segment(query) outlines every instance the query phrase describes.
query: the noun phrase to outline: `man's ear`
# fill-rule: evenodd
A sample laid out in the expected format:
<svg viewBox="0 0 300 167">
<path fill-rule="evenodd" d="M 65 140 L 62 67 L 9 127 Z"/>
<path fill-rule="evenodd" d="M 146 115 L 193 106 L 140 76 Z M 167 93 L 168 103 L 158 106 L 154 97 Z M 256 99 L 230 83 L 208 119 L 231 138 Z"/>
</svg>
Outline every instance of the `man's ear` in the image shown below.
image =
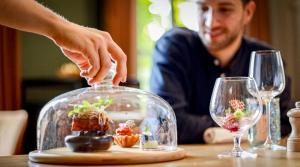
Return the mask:
<svg viewBox="0 0 300 167">
<path fill-rule="evenodd" d="M 244 8 L 245 8 L 244 11 L 245 9 L 244 14 L 244 18 L 245 18 L 244 20 L 245 24 L 248 24 L 251 20 L 254 14 L 256 7 L 256 5 L 254 1 L 253 0 L 249 0 L 251 1 L 247 3 L 249 4 L 246 4 Z"/>
</svg>

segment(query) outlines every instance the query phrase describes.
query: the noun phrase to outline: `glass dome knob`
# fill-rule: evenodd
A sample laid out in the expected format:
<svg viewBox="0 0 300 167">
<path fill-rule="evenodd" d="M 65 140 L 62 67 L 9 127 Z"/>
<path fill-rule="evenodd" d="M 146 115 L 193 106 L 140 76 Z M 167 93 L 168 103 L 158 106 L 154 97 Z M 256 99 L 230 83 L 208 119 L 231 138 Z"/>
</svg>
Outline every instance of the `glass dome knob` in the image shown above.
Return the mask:
<svg viewBox="0 0 300 167">
<path fill-rule="evenodd" d="M 93 87 L 97 88 L 98 87 L 101 85 L 112 85 L 112 81 L 116 73 L 116 65 L 113 61 L 111 67 L 106 76 L 103 80 L 102 82 L 98 83 L 93 85 Z"/>
</svg>

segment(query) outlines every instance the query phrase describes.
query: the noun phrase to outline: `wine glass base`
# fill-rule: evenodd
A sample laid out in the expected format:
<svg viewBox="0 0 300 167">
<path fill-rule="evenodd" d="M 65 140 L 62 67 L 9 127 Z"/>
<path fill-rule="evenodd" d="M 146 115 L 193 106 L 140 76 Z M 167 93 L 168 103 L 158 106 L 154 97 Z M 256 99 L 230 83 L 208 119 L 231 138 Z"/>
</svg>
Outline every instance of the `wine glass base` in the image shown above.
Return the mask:
<svg viewBox="0 0 300 167">
<path fill-rule="evenodd" d="M 252 148 L 255 152 L 256 150 L 259 151 L 267 150 L 276 151 L 281 151 L 286 150 L 286 147 L 284 146 L 279 145 L 275 144 L 265 144 L 263 145 L 254 147 Z"/>
<path fill-rule="evenodd" d="M 244 151 L 236 152 L 230 151 L 226 151 L 224 152 L 223 152 L 219 154 L 218 153 L 218 158 L 256 158 L 257 156 L 257 154 L 256 153 L 252 153 Z"/>
</svg>

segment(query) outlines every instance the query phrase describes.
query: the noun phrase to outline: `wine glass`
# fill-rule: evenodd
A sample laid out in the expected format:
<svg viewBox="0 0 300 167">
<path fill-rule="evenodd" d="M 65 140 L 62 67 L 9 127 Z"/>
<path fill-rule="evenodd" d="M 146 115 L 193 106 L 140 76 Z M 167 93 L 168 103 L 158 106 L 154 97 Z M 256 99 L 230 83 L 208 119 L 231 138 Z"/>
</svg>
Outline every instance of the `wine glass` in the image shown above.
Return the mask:
<svg viewBox="0 0 300 167">
<path fill-rule="evenodd" d="M 233 150 L 222 153 L 218 155 L 220 158 L 225 157 L 230 157 L 255 158 L 257 155 L 254 153 L 247 152 L 243 150 L 240 146 L 241 137 L 243 133 L 257 122 L 261 115 L 261 107 L 262 107 L 260 98 L 258 97 L 259 93 L 254 79 L 249 77 L 221 77 L 216 80 L 213 91 L 210 103 L 210 113 L 213 119 L 217 124 L 223 128 L 229 130 L 233 134 L 234 140 L 234 145 Z"/>
<path fill-rule="evenodd" d="M 285 77 L 283 65 L 281 57 L 280 51 L 276 50 L 262 50 L 258 51 L 253 51 L 251 57 L 250 65 L 249 70 L 249 76 L 254 78 L 257 84 L 260 96 L 261 96 L 267 116 L 267 121 L 268 133 L 267 138 L 264 145 L 257 147 L 261 149 L 276 150 L 283 150 L 287 149 L 283 146 L 280 146 L 272 142 L 271 126 L 271 103 L 273 98 L 278 95 L 281 94 L 285 87 Z"/>
</svg>

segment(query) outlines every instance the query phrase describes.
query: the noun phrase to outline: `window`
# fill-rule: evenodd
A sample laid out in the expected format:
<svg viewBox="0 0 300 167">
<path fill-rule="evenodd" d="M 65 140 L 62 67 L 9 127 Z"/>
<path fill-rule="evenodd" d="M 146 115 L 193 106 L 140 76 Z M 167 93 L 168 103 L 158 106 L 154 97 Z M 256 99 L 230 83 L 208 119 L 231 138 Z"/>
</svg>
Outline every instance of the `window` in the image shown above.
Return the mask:
<svg viewBox="0 0 300 167">
<path fill-rule="evenodd" d="M 197 30 L 197 14 L 196 5 L 194 2 L 182 0 L 137 0 L 136 3 L 137 12 L 136 10 L 137 24 L 137 68 L 137 74 L 141 89 L 149 90 L 149 81 L 151 73 L 152 58 L 152 54 L 154 47 L 156 41 L 167 31 L 172 27 L 175 26 L 187 27 L 194 30 Z"/>
</svg>

